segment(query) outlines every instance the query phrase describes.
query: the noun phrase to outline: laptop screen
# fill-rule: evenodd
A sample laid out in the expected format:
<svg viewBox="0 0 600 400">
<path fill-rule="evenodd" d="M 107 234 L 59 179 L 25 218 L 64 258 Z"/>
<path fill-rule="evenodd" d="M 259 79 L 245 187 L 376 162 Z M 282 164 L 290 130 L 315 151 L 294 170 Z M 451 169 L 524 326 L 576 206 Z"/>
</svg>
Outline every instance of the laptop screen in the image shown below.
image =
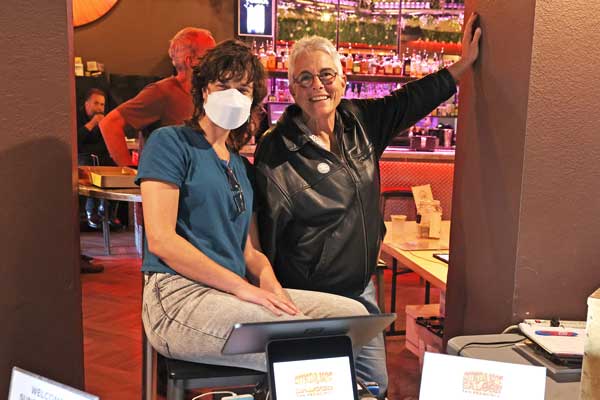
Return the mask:
<svg viewBox="0 0 600 400">
<path fill-rule="evenodd" d="M 298 399 L 329 400 L 350 399 L 354 398 L 352 375 L 349 357 L 333 357 L 331 358 L 278 362 L 273 364 L 273 372 L 277 399 L 285 399 L 294 400 Z"/>
</svg>

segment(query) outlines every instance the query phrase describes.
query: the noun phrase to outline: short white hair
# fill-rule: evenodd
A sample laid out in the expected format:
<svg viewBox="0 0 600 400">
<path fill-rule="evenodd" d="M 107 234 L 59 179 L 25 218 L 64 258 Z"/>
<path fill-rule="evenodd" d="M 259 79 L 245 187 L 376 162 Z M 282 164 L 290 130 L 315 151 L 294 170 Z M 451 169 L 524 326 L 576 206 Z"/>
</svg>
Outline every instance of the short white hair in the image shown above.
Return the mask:
<svg viewBox="0 0 600 400">
<path fill-rule="evenodd" d="M 339 54 L 334 46 L 329 39 L 319 36 L 311 36 L 309 37 L 304 37 L 295 43 L 291 51 L 288 62 L 288 77 L 290 84 L 293 82 L 295 63 L 296 60 L 300 55 L 317 51 L 321 51 L 329 55 L 332 59 L 337 68 L 338 75 L 343 75 L 343 70 Z"/>
<path fill-rule="evenodd" d="M 178 71 L 183 68 L 185 57 L 189 56 L 193 58 L 198 58 L 204 55 L 207 50 L 215 46 L 215 41 L 210 31 L 204 29 L 192 27 L 186 27 L 175 34 L 171 40 L 168 52 L 174 66 Z"/>
</svg>

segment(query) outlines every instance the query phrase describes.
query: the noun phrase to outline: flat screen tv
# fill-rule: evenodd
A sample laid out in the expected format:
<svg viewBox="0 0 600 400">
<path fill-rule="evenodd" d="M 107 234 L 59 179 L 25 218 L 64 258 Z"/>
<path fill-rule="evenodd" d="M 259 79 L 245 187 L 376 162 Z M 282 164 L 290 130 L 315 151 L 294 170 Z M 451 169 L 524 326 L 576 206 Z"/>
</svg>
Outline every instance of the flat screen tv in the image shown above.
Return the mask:
<svg viewBox="0 0 600 400">
<path fill-rule="evenodd" d="M 246 36 L 273 37 L 275 6 L 275 0 L 237 0 L 238 7 L 237 12 L 238 17 L 237 32 L 238 36 Z"/>
</svg>

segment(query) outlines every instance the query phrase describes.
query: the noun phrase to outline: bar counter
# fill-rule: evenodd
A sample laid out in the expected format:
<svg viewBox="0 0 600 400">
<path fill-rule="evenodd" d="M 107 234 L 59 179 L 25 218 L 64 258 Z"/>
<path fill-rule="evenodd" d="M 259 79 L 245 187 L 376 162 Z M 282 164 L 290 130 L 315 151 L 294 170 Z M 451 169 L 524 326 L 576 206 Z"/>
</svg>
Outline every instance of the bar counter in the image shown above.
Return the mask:
<svg viewBox="0 0 600 400">
<path fill-rule="evenodd" d="M 438 149 L 432 152 L 422 151 L 414 151 L 410 150 L 406 147 L 398 147 L 390 146 L 386 148 L 381 161 L 396 161 L 419 162 L 445 162 L 454 163 L 455 149 Z"/>
<path fill-rule="evenodd" d="M 455 149 L 438 149 L 432 152 L 424 151 L 414 151 L 410 150 L 406 147 L 402 147 L 388 146 L 385 151 L 381 160 L 382 161 L 395 161 L 418 162 L 439 162 L 454 163 Z M 244 156 L 252 159 L 255 151 L 255 145 L 247 145 L 239 152 Z"/>
<path fill-rule="evenodd" d="M 408 187 L 427 184 L 431 184 L 434 198 L 440 201 L 443 212 L 443 219 L 450 219 L 451 209 L 455 150 L 441 149 L 432 152 L 412 151 L 405 147 L 397 147 L 389 146 L 384 153 L 380 161 L 381 181 L 381 188 L 400 187 Z M 393 200 L 385 208 L 385 220 L 390 220 L 389 214 L 406 214 L 410 219 L 414 219 L 414 204 L 403 204 L 399 201 Z M 241 154 L 253 161 L 255 145 L 248 145 L 242 149 Z"/>
</svg>

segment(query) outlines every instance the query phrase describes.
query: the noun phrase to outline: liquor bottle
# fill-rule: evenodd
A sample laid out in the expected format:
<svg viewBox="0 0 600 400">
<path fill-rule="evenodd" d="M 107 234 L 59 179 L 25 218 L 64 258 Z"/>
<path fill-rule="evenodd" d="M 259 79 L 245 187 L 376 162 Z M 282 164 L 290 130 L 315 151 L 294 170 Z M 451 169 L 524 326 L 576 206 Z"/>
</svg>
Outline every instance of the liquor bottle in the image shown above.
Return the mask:
<svg viewBox="0 0 600 400">
<path fill-rule="evenodd" d="M 363 74 L 368 74 L 369 72 L 369 66 L 370 62 L 368 57 L 364 57 L 361 61 L 360 64 L 360 73 Z"/>
<path fill-rule="evenodd" d="M 377 56 L 376 69 L 376 73 L 380 75 L 384 75 L 385 73 L 385 62 L 383 58 L 384 57 L 379 56 L 378 58 Z"/>
<path fill-rule="evenodd" d="M 392 68 L 392 75 L 401 75 L 402 70 L 402 66 L 398 59 L 398 58 L 395 54 L 392 60 L 391 64 Z"/>
<path fill-rule="evenodd" d="M 283 55 L 283 61 L 282 59 L 283 65 L 283 69 L 286 70 L 288 69 L 289 51 L 288 43 L 286 41 L 286 46 Z"/>
<path fill-rule="evenodd" d="M 420 66 L 420 60 L 417 59 L 417 56 L 414 49 L 410 58 L 410 77 L 417 77 L 418 73 L 418 70 Z"/>
<path fill-rule="evenodd" d="M 369 61 L 368 72 L 369 74 L 374 75 L 378 73 L 378 61 L 376 57 L 371 57 Z"/>
<path fill-rule="evenodd" d="M 384 74 L 387 75 L 393 75 L 394 73 L 394 63 L 398 64 L 397 63 L 397 59 L 394 55 L 394 57 L 393 61 L 388 58 L 385 60 L 384 65 Z"/>
<path fill-rule="evenodd" d="M 346 63 L 345 68 L 347 73 L 352 73 L 353 71 L 354 60 L 352 54 L 350 53 L 349 52 L 346 58 Z"/>
<path fill-rule="evenodd" d="M 280 55 L 276 57 L 276 69 L 278 70 L 282 70 L 284 69 L 283 64 L 284 53 L 285 52 L 281 51 Z"/>
<path fill-rule="evenodd" d="M 276 54 L 274 50 L 273 43 L 274 42 L 268 42 L 267 59 L 267 70 L 275 70 L 276 68 Z"/>
<path fill-rule="evenodd" d="M 421 59 L 421 64 L 420 73 L 419 77 L 422 77 L 428 74 L 429 74 L 428 54 L 425 51 Z"/>
<path fill-rule="evenodd" d="M 266 70 L 267 67 L 267 56 L 265 52 L 264 45 L 265 44 L 261 43 L 259 48 L 259 52 L 258 56 L 261 63 Z"/>
<path fill-rule="evenodd" d="M 343 52 L 343 48 L 341 46 L 338 50 L 339 60 L 340 58 L 340 63 L 342 67 L 342 70 L 345 74 L 346 70 L 346 56 Z"/>
<path fill-rule="evenodd" d="M 353 62 L 353 67 L 352 72 L 355 74 L 359 74 L 361 71 L 361 60 L 359 55 L 356 55 Z"/>
<path fill-rule="evenodd" d="M 411 73 L 411 59 L 407 49 L 406 53 L 404 57 L 402 68 L 402 75 L 406 77 L 412 76 Z"/>
</svg>

